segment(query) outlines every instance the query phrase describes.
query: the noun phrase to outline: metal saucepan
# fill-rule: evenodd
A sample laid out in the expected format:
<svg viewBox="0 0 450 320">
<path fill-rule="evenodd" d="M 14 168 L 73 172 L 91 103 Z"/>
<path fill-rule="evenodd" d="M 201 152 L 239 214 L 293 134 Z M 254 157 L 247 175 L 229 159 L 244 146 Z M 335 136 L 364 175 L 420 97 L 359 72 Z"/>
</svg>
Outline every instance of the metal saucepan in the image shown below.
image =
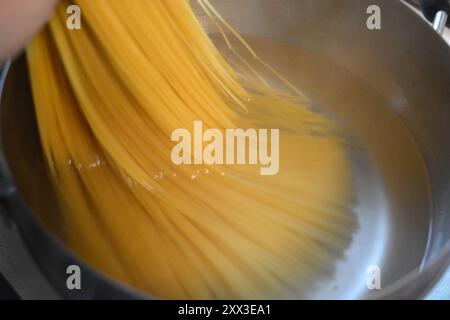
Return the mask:
<svg viewBox="0 0 450 320">
<path fill-rule="evenodd" d="M 337 119 L 348 134 L 350 145 L 349 152 L 354 169 L 355 206 L 359 227 L 353 237 L 353 242 L 336 264 L 334 273 L 319 281 L 313 291 L 300 294 L 297 298 L 419 298 L 424 296 L 450 264 L 450 92 L 450 48 L 431 27 L 399 0 L 215 0 L 211 1 L 228 21 L 243 34 L 264 60 L 270 63 L 307 94 L 315 103 Z M 25 188 L 46 200 L 41 204 L 52 211 L 52 193 L 49 188 L 37 136 L 26 63 L 22 56 L 11 65 L 4 85 L 1 103 L 1 126 L 2 140 L 1 167 L 2 177 L 0 194 L 4 212 L 17 227 L 31 254 L 48 280 L 42 282 L 34 269 L 32 282 L 50 284 L 46 290 L 50 295 L 71 298 L 132 298 L 145 296 L 110 280 L 88 267 L 48 233 L 27 207 L 20 192 Z M 73 264 L 81 265 L 83 272 L 83 291 L 69 291 L 66 286 L 66 267 Z M 381 30 L 367 28 L 368 8 L 376 4 L 381 10 Z M 368 270 L 380 270 L 381 290 L 367 286 Z M 213 27 L 199 10 L 199 17 L 208 31 L 213 31 Z M 26 260 L 32 270 L 32 260 Z"/>
</svg>

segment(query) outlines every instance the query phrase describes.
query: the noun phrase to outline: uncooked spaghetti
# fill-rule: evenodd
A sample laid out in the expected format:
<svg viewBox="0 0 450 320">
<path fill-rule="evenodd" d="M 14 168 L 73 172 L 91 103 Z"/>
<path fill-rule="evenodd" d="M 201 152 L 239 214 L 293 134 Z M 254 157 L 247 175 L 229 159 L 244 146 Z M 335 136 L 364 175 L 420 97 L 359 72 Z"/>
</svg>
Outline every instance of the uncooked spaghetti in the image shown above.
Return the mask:
<svg viewBox="0 0 450 320">
<path fill-rule="evenodd" d="M 239 70 L 222 56 L 197 20 L 189 2 L 184 0 L 135 0 L 125 3 L 121 0 L 77 0 L 84 18 L 82 30 L 70 30 L 66 28 L 68 2 L 62 1 L 48 26 L 27 49 L 37 118 L 43 150 L 60 200 L 61 216 L 58 233 L 66 244 L 95 267 L 116 279 L 155 296 L 165 298 L 270 298 L 283 297 L 307 284 L 327 269 L 348 243 L 353 222 L 351 212 L 351 172 L 342 139 L 335 135 L 336 125 L 332 120 L 312 109 L 300 92 L 272 70 L 284 82 L 286 89 L 272 88 L 242 56 Z M 190 128 L 201 119 L 204 128 L 228 129 L 233 128 L 280 128 L 279 173 L 265 177 L 252 165 L 201 164 L 175 165 L 170 157 L 173 147 L 170 135 L 178 128 Z M 250 58 L 270 69 L 206 0 L 196 0 L 232 49 L 234 39 L 249 52 Z"/>
</svg>

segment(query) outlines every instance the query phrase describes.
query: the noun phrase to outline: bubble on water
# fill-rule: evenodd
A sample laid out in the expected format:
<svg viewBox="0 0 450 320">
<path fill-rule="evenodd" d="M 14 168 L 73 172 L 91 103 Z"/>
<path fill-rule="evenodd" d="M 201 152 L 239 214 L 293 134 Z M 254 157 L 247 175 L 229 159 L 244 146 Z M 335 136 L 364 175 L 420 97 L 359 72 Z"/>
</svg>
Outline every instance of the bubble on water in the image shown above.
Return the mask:
<svg viewBox="0 0 450 320">
<path fill-rule="evenodd" d="M 101 161 L 98 157 L 96 161 L 89 164 L 88 168 L 89 170 L 99 167 L 101 165 Z"/>
<path fill-rule="evenodd" d="M 144 183 L 141 183 L 144 188 L 149 191 L 153 193 L 154 193 L 155 189 L 154 188 L 151 184 L 147 182 L 142 182 Z"/>
<path fill-rule="evenodd" d="M 70 170 L 71 169 L 73 164 L 73 160 L 70 158 L 68 158 L 65 163 L 65 168 L 66 170 Z"/>
<path fill-rule="evenodd" d="M 198 176 L 194 174 L 192 175 L 191 176 L 191 180 L 196 180 Z"/>
</svg>

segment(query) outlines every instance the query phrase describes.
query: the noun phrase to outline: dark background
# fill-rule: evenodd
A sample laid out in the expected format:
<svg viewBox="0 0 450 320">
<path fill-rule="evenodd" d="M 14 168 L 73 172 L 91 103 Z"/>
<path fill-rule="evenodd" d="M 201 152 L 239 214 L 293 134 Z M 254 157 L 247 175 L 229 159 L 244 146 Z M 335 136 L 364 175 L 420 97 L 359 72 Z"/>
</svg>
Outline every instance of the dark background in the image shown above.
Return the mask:
<svg viewBox="0 0 450 320">
<path fill-rule="evenodd" d="M 20 299 L 18 295 L 13 289 L 10 285 L 2 275 L 0 272 L 0 300 L 13 300 Z"/>
</svg>

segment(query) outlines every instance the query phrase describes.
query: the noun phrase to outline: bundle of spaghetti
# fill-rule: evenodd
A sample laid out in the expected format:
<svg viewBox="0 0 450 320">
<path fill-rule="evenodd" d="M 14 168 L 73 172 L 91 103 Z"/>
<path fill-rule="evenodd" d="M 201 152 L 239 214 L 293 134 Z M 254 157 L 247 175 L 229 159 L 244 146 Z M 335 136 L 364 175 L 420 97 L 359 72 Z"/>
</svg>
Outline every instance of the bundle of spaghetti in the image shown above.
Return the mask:
<svg viewBox="0 0 450 320">
<path fill-rule="evenodd" d="M 343 139 L 336 135 L 336 126 L 333 121 L 310 107 L 304 97 L 285 80 L 286 89 L 273 89 L 241 56 L 241 71 L 224 58 L 197 20 L 190 3 L 184 0 L 136 0 L 125 3 L 121 0 L 76 0 L 83 13 L 82 30 L 66 29 L 66 1 L 62 1 L 46 29 L 36 37 L 27 50 L 37 117 L 43 150 L 60 201 L 61 221 L 58 232 L 68 246 L 95 267 L 116 279 L 133 287 L 161 298 L 268 298 L 285 297 L 310 285 L 311 280 L 328 271 L 349 242 L 353 225 L 351 173 Z M 253 165 L 175 165 L 170 158 L 172 147 L 171 134 L 177 128 L 190 128 L 200 119 L 205 128 L 280 128 L 280 169 L 277 175 L 263 177 Z M 196 1 L 217 26 L 232 50 L 231 38 L 238 41 L 256 62 L 264 64 L 247 44 L 206 0 Z"/>
</svg>

